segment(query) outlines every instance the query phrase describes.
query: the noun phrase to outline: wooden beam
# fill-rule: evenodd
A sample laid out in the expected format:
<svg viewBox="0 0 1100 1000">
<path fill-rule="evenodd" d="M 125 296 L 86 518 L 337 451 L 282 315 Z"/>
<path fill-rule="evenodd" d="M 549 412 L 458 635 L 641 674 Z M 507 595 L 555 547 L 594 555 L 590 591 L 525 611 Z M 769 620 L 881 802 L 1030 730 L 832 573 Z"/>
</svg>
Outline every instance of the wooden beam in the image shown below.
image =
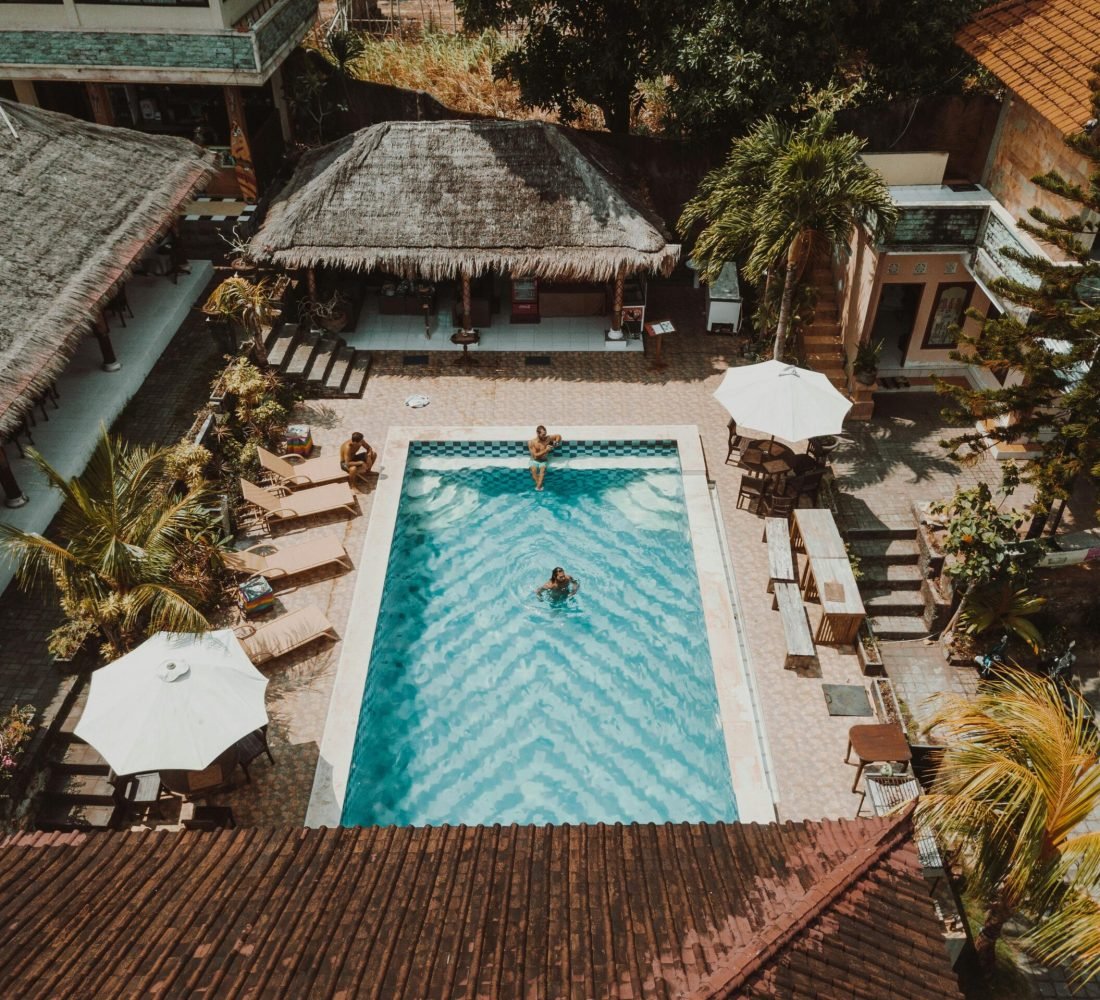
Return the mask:
<svg viewBox="0 0 1100 1000">
<path fill-rule="evenodd" d="M 462 310 L 463 330 L 468 331 L 472 329 L 472 302 L 471 279 L 469 273 L 463 273 L 461 278 L 462 300 Z"/>
<path fill-rule="evenodd" d="M 102 356 L 102 370 L 106 372 L 115 372 L 121 369 L 121 363 L 117 360 L 109 334 L 109 326 L 104 315 L 101 314 L 97 319 L 93 329 L 93 333 L 99 345 Z"/>
<path fill-rule="evenodd" d="M 5 497 L 5 507 L 16 508 L 23 506 L 28 502 L 28 498 L 23 492 L 16 479 L 8 461 L 5 449 L 0 446 L 0 486 L 3 490 Z"/>
<path fill-rule="evenodd" d="M 620 331 L 621 329 L 625 290 L 625 272 L 621 269 L 616 276 L 614 285 L 613 308 L 611 323 L 611 329 L 615 331 Z"/>
<path fill-rule="evenodd" d="M 242 92 L 240 87 L 226 85 L 223 89 L 230 131 L 230 150 L 235 162 L 235 175 L 243 199 L 248 202 L 255 202 L 258 195 L 258 184 L 253 162 Z"/>
<path fill-rule="evenodd" d="M 117 122 L 106 84 L 99 82 L 89 82 L 84 85 L 92 109 L 94 121 L 98 124 L 109 126 L 115 126 Z"/>
</svg>

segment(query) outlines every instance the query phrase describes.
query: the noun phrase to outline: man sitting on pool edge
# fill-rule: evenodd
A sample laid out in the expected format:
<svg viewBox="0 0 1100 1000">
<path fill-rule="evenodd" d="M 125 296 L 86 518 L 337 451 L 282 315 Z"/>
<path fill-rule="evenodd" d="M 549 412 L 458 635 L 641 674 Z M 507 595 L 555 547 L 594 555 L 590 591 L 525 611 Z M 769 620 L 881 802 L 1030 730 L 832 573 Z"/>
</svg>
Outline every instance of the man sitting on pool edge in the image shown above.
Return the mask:
<svg viewBox="0 0 1100 1000">
<path fill-rule="evenodd" d="M 579 581 L 567 575 L 561 566 L 553 568 L 549 581 L 538 586 L 536 593 L 540 598 L 544 591 L 550 591 L 553 596 L 565 597 L 575 595 L 580 589 Z"/>
<path fill-rule="evenodd" d="M 562 438 L 560 434 L 548 435 L 546 426 L 540 425 L 536 429 L 536 437 L 529 441 L 528 445 L 531 458 L 530 471 L 537 491 L 542 491 L 549 456 L 553 448 L 562 442 Z"/>
<path fill-rule="evenodd" d="M 352 434 L 349 440 L 342 444 L 340 450 L 340 468 L 348 474 L 349 485 L 354 486 L 357 477 L 362 483 L 366 483 L 365 474 L 370 472 L 377 457 L 376 453 L 365 440 L 363 434 L 357 431 Z"/>
</svg>

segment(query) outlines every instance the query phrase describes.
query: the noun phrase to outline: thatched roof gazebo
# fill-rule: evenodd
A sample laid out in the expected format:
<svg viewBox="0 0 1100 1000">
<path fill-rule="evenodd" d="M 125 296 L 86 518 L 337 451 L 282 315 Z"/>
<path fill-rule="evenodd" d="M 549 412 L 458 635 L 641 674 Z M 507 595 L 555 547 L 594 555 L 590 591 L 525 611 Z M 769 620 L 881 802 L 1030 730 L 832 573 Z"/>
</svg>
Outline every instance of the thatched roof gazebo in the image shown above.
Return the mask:
<svg viewBox="0 0 1100 1000">
<path fill-rule="evenodd" d="M 679 258 L 680 247 L 672 243 L 657 215 L 571 140 L 568 131 L 544 122 L 480 121 L 392 122 L 372 126 L 306 155 L 250 244 L 255 259 L 289 268 L 337 267 L 362 272 L 378 269 L 408 277 L 463 280 L 465 297 L 470 278 L 492 270 L 548 280 L 618 282 L 628 273 L 669 274 Z"/>
<path fill-rule="evenodd" d="M 173 224 L 178 207 L 213 174 L 213 158 L 188 141 L 96 125 L 33 107 L 0 100 L 0 300 L 0 440 L 10 438 L 38 397 L 55 380 L 148 246 Z"/>
</svg>

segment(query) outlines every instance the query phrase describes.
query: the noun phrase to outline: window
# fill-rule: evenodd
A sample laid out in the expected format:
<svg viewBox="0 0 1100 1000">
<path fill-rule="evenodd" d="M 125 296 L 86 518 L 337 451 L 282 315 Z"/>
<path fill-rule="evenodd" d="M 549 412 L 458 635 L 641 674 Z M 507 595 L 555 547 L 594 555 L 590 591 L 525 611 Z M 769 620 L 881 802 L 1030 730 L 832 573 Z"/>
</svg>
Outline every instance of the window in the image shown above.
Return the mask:
<svg viewBox="0 0 1100 1000">
<path fill-rule="evenodd" d="M 927 349 L 947 349 L 956 347 L 958 328 L 963 321 L 974 287 L 973 283 L 942 283 L 937 286 L 936 295 L 922 346 Z"/>
</svg>

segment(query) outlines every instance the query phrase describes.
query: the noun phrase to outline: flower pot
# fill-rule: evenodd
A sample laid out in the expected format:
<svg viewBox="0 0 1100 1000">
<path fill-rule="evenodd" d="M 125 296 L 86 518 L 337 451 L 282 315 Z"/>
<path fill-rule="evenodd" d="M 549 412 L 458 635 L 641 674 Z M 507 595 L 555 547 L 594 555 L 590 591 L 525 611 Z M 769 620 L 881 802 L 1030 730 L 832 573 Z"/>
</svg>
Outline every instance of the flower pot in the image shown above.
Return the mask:
<svg viewBox="0 0 1100 1000">
<path fill-rule="evenodd" d="M 865 386 L 870 386 L 875 383 L 877 376 L 877 371 L 855 371 L 855 377 L 856 381 Z"/>
</svg>

